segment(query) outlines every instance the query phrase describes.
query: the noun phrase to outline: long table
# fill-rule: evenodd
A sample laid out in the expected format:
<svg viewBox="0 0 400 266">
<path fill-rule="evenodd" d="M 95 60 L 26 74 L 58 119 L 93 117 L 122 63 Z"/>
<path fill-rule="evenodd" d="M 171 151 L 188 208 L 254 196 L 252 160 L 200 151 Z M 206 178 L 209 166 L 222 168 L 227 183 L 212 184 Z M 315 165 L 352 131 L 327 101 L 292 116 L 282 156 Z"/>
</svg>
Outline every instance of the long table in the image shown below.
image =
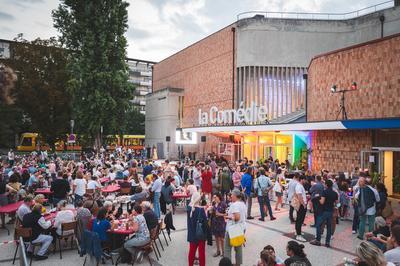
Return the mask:
<svg viewBox="0 0 400 266">
<path fill-rule="evenodd" d="M 10 233 L 10 232 L 8 228 L 6 227 L 5 222 L 5 215 L 7 214 L 11 214 L 16 213 L 16 212 L 18 209 L 23 203 L 23 201 L 18 201 L 20 202 L 17 202 L 5 205 L 0 207 L 0 212 L 2 224 L 1 227 L 2 229 L 6 229 L 8 232 L 8 236 Z"/>
</svg>

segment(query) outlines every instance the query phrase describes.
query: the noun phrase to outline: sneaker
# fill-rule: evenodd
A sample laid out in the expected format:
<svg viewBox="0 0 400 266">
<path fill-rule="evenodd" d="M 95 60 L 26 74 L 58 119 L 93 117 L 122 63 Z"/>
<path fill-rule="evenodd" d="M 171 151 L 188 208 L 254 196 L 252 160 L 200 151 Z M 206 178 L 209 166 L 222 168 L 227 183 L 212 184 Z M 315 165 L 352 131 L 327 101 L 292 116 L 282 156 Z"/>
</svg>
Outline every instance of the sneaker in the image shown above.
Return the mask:
<svg viewBox="0 0 400 266">
<path fill-rule="evenodd" d="M 326 243 L 325 246 L 325 247 L 330 248 L 331 247 L 330 244 Z"/>
<path fill-rule="evenodd" d="M 330 239 L 333 240 L 334 238 L 333 234 Z"/>
<path fill-rule="evenodd" d="M 301 235 L 297 235 L 296 238 L 297 241 L 303 242 L 307 242 L 307 240 Z"/>
<path fill-rule="evenodd" d="M 272 217 L 270 220 L 272 221 L 278 219 L 276 217 Z"/>
<path fill-rule="evenodd" d="M 45 260 L 49 257 L 46 256 L 36 255 L 33 257 L 37 260 Z"/>
<path fill-rule="evenodd" d="M 317 226 L 315 224 L 311 224 L 310 227 L 315 228 Z"/>
<path fill-rule="evenodd" d="M 140 252 L 138 253 L 136 258 L 136 262 L 140 264 L 143 260 L 144 254 L 145 253 L 141 250 L 142 251 L 138 251 Z"/>
<path fill-rule="evenodd" d="M 260 218 L 257 220 L 261 221 L 265 221 L 265 219 L 264 218 Z"/>
<path fill-rule="evenodd" d="M 362 237 L 358 236 L 357 237 L 358 239 L 363 240 L 364 240 Z"/>
<path fill-rule="evenodd" d="M 356 230 L 352 230 L 352 234 L 356 234 L 358 232 Z"/>
<path fill-rule="evenodd" d="M 221 255 L 221 254 L 218 250 L 213 256 L 213 257 L 217 257 Z"/>
<path fill-rule="evenodd" d="M 250 220 L 254 219 L 254 217 L 250 216 L 248 216 L 247 219 Z"/>
<path fill-rule="evenodd" d="M 309 242 L 311 245 L 320 246 L 321 246 L 321 243 L 315 239 Z"/>
</svg>

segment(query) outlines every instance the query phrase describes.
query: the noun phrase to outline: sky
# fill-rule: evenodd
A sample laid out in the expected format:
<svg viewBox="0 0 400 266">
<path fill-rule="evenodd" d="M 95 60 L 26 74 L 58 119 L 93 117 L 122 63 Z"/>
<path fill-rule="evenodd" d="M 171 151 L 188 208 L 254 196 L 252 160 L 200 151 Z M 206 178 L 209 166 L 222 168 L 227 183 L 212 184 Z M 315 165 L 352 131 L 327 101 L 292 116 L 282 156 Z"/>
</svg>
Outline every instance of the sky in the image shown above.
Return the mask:
<svg viewBox="0 0 400 266">
<path fill-rule="evenodd" d="M 126 33 L 128 44 L 127 57 L 153 61 L 157 62 L 179 51 L 193 43 L 226 26 L 236 21 L 238 13 L 249 11 L 276 11 L 344 13 L 356 10 L 383 2 L 384 0 L 359 0 L 355 1 L 343 0 L 125 0 L 130 3 L 128 10 L 129 28 Z M 0 39 L 12 39 L 22 32 L 25 39 L 32 40 L 36 38 L 48 38 L 59 34 L 53 27 L 51 11 L 58 6 L 60 0 L 0 0 Z"/>
</svg>

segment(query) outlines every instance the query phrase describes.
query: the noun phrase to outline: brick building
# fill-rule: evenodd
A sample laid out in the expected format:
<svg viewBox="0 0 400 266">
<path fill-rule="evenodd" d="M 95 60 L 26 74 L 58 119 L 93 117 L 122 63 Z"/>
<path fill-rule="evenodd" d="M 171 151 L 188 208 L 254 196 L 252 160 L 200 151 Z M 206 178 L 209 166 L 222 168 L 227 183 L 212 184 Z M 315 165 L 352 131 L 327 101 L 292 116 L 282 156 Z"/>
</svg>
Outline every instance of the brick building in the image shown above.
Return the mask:
<svg viewBox="0 0 400 266">
<path fill-rule="evenodd" d="M 385 175 L 390 185 L 397 171 L 396 164 L 400 147 L 398 130 L 400 126 L 400 112 L 396 105 L 399 101 L 400 87 L 399 67 L 400 61 L 400 6 L 380 8 L 373 7 L 371 13 L 344 19 L 332 16 L 318 19 L 300 18 L 285 18 L 287 14 L 282 13 L 282 18 L 273 18 L 269 13 L 243 18 L 154 65 L 153 70 L 153 93 L 146 96 L 146 146 L 157 148 L 157 158 L 181 159 L 183 154 L 199 160 L 212 153 L 232 161 L 244 157 L 255 160 L 271 157 L 287 161 L 297 165 L 305 159 L 312 170 L 328 169 L 335 172 L 351 172 L 355 166 L 368 167 L 372 162 L 376 170 Z M 357 90 L 345 93 L 348 119 L 336 118 L 341 93 L 331 93 L 331 88 L 334 83 L 338 90 L 350 88 L 353 81 L 357 82 Z"/>
</svg>

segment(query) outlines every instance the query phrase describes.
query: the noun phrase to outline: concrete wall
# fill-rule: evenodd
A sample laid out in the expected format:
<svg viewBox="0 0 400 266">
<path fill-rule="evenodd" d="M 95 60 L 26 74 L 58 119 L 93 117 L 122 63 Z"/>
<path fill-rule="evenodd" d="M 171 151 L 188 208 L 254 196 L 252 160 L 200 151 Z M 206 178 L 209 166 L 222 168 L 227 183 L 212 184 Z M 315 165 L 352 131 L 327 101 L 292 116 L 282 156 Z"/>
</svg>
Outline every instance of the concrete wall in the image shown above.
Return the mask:
<svg viewBox="0 0 400 266">
<path fill-rule="evenodd" d="M 381 34 L 381 23 L 379 19 L 381 15 L 385 15 L 384 30 L 384 36 L 395 34 L 400 32 L 400 7 L 395 7 L 353 19 L 340 21 L 328 20 L 302 20 L 267 18 L 252 18 L 240 20 L 237 24 L 236 30 L 237 34 L 237 67 L 244 66 L 275 66 L 298 67 L 308 66 L 311 58 L 319 54 L 356 44 L 380 38 Z"/>
<path fill-rule="evenodd" d="M 164 158 L 177 158 L 178 154 L 177 145 L 175 145 L 175 132 L 178 125 L 178 119 L 177 115 L 178 109 L 178 97 L 183 94 L 183 89 L 170 89 L 159 90 L 146 96 L 146 105 L 145 128 L 145 136 L 146 134 L 145 143 L 146 146 L 154 147 L 153 146 L 157 147 L 157 143 L 163 143 Z M 171 141 L 169 145 L 169 155 L 167 151 L 168 147 L 166 140 L 166 136 L 171 136 Z"/>
<path fill-rule="evenodd" d="M 329 91 L 333 84 L 337 84 L 338 88 L 342 88 L 349 89 L 353 81 L 357 82 L 358 90 L 346 93 L 345 99 L 345 103 L 348 119 L 359 119 L 400 117 L 400 109 L 398 106 L 400 99 L 400 34 L 387 38 L 335 52 L 315 58 L 310 64 L 309 68 L 307 98 L 307 121 L 315 121 L 336 120 L 336 113 L 339 109 L 340 93 L 333 94 Z"/>
</svg>

